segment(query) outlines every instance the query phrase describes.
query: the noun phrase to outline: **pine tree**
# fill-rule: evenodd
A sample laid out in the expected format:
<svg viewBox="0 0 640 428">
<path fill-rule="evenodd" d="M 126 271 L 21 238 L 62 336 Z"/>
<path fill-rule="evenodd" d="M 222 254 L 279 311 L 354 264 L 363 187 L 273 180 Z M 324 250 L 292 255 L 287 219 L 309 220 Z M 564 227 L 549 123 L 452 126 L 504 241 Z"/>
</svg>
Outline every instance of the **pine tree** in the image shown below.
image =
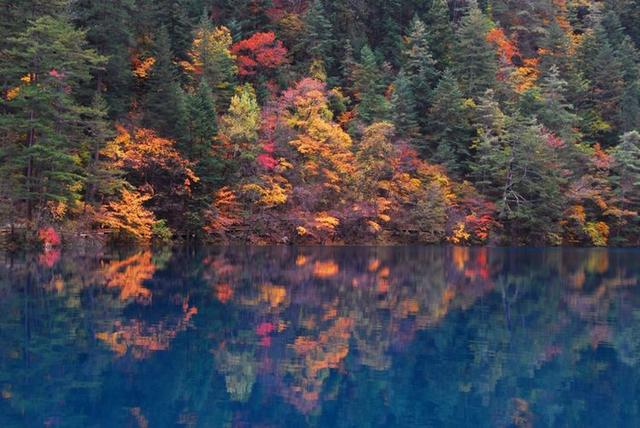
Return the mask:
<svg viewBox="0 0 640 428">
<path fill-rule="evenodd" d="M 335 42 L 333 28 L 331 22 L 327 19 L 325 10 L 321 0 L 315 0 L 303 16 L 305 29 L 301 42 L 302 47 L 300 49 L 309 60 L 308 62 L 318 61 L 322 61 L 326 72 L 332 74 L 334 71 L 334 63 L 333 58 L 336 41 Z"/>
<path fill-rule="evenodd" d="M 557 67 L 553 66 L 548 75 L 543 78 L 540 84 L 541 94 L 541 101 L 537 109 L 537 116 L 540 122 L 549 130 L 553 132 L 567 142 L 572 143 L 578 138 L 574 130 L 578 123 L 579 119 L 573 111 L 573 106 L 568 103 L 566 99 L 567 83 L 559 77 L 560 73 Z"/>
<path fill-rule="evenodd" d="M 613 145 L 615 141 L 617 120 L 620 116 L 620 104 L 623 93 L 624 83 L 622 65 L 614 50 L 609 42 L 605 29 L 599 24 L 587 36 L 581 47 L 579 63 L 585 77 L 588 81 L 589 91 L 584 106 L 580 106 L 585 112 L 585 134 L 594 139 L 602 138 L 609 145 Z"/>
<path fill-rule="evenodd" d="M 626 132 L 621 138 L 619 144 L 613 151 L 613 156 L 615 160 L 613 169 L 614 173 L 611 179 L 614 185 L 614 189 L 620 205 L 623 210 L 628 210 L 635 211 L 636 214 L 630 225 L 619 224 L 617 230 L 618 237 L 624 235 L 630 237 L 636 236 L 634 244 L 638 244 L 637 238 L 640 226 L 640 217 L 637 213 L 640 209 L 640 133 L 636 131 Z"/>
<path fill-rule="evenodd" d="M 619 116 L 617 123 L 621 132 L 628 132 L 636 129 L 640 129 L 640 73 L 639 69 L 640 63 L 640 55 L 629 37 L 625 36 L 617 51 L 617 55 L 620 61 L 622 68 L 622 77 L 624 82 L 621 96 Z"/>
<path fill-rule="evenodd" d="M 561 214 L 565 207 L 565 199 L 562 192 L 563 181 L 553 148 L 549 144 L 541 126 L 535 122 L 520 115 L 508 116 L 503 113 L 494 99 L 491 92 L 487 92 L 478 106 L 478 132 L 477 153 L 471 166 L 472 174 L 479 188 L 495 200 L 498 210 L 498 217 L 505 226 L 505 231 L 508 242 L 520 244 L 527 243 L 553 243 L 559 240 Z"/>
<path fill-rule="evenodd" d="M 411 24 L 404 53 L 404 68 L 406 72 L 406 76 L 409 80 L 416 106 L 416 110 L 414 116 L 418 120 L 422 130 L 426 129 L 426 113 L 430 104 L 433 89 L 437 83 L 440 74 L 436 68 L 436 63 L 431 54 L 426 26 L 416 15 Z"/>
<path fill-rule="evenodd" d="M 449 16 L 449 8 L 447 0 L 433 0 L 430 8 L 425 17 L 425 23 L 428 30 L 428 44 L 435 60 L 438 70 L 442 72 L 450 66 L 451 62 L 451 44 L 454 39 L 454 35 Z"/>
<path fill-rule="evenodd" d="M 65 18 L 42 17 L 37 19 L 19 35 L 8 40 L 12 48 L 3 54 L 1 67 L 13 88 L 10 96 L 2 102 L 4 113 L 0 118 L 0 128 L 4 134 L 0 146 L 0 165 L 3 179 L 11 183 L 11 197 L 17 209 L 24 205 L 27 218 L 32 219 L 36 208 L 42 208 L 49 200 L 70 204 L 78 200 L 80 196 L 82 173 L 80 159 L 86 147 L 86 136 L 87 117 L 92 113 L 89 107 L 81 105 L 75 97 L 81 85 L 91 79 L 91 73 L 102 67 L 106 59 L 87 47 L 85 32 L 76 30 Z"/>
<path fill-rule="evenodd" d="M 470 125 L 464 97 L 452 72 L 446 71 L 436 88 L 433 95 L 433 102 L 428 115 L 427 147 L 421 148 L 423 152 L 430 153 L 435 161 L 445 164 L 451 173 L 462 175 L 466 172 L 470 153 L 470 147 L 473 136 L 473 129 Z"/>
<path fill-rule="evenodd" d="M 185 104 L 185 95 L 178 83 L 167 31 L 163 26 L 158 32 L 155 44 L 155 52 L 156 60 L 148 82 L 148 89 L 144 99 L 144 116 L 143 120 L 144 126 L 153 129 L 163 136 L 168 137 L 179 137 L 183 135 L 183 127 L 186 119 Z"/>
<path fill-rule="evenodd" d="M 417 118 L 417 112 L 415 96 L 411 81 L 402 69 L 393 83 L 394 89 L 391 101 L 392 105 L 392 115 L 394 124 L 399 135 L 412 139 L 418 137 L 419 129 Z"/>
<path fill-rule="evenodd" d="M 456 75 L 463 94 L 467 97 L 479 98 L 488 89 L 494 87 L 498 65 L 496 50 L 486 41 L 486 36 L 491 26 L 491 22 L 476 5 L 472 4 L 468 12 L 461 21 L 460 25 L 456 33 L 455 49 L 453 55 Z"/>
<path fill-rule="evenodd" d="M 189 95 L 187 101 L 188 122 L 186 127 L 187 131 L 186 147 L 182 151 L 187 159 L 195 163 L 195 173 L 200 179 L 200 186 L 208 186 L 209 189 L 217 187 L 222 181 L 223 162 L 217 157 L 213 150 L 218 130 L 216 109 L 211 89 L 204 78 L 194 93 Z"/>
<path fill-rule="evenodd" d="M 170 0 L 169 4 L 163 7 L 167 9 L 167 22 L 162 23 L 166 26 L 169 36 L 172 50 L 175 56 L 180 59 L 187 59 L 187 53 L 191 44 L 191 36 L 194 23 L 189 13 L 189 6 L 190 0 Z"/>
<path fill-rule="evenodd" d="M 383 120 L 388 116 L 389 110 L 389 103 L 383 95 L 385 89 L 384 84 L 383 75 L 379 67 L 375 56 L 369 46 L 364 46 L 361 51 L 361 59 L 356 69 L 355 84 L 359 101 L 358 110 L 358 115 L 361 120 L 368 124 L 378 120 Z"/>
<path fill-rule="evenodd" d="M 133 0 L 116 0 L 108 2 L 100 0 L 78 0 L 74 5 L 77 17 L 76 22 L 82 27 L 88 29 L 87 35 L 88 43 L 101 54 L 109 58 L 106 68 L 94 77 L 97 89 L 103 92 L 109 107 L 112 116 L 121 116 L 129 110 L 133 79 L 129 58 L 130 50 L 133 46 L 133 33 L 130 16 L 135 12 L 135 5 Z"/>
<path fill-rule="evenodd" d="M 123 172 L 118 170 L 111 165 L 110 162 L 103 159 L 102 153 L 105 149 L 109 140 L 114 137 L 114 132 L 108 120 L 108 105 L 101 93 L 97 92 L 94 96 L 89 112 L 86 131 L 90 139 L 87 143 L 87 153 L 89 158 L 86 165 L 87 174 L 85 188 L 84 202 L 89 204 L 98 202 L 97 197 L 112 196 L 121 190 L 125 185 L 123 178 Z"/>
<path fill-rule="evenodd" d="M 17 36 L 22 33 L 29 24 L 29 22 L 45 16 L 55 17 L 59 16 L 65 12 L 69 5 L 69 0 L 23 0 L 17 1 L 1 0 L 0 5 L 0 44 L 0 52 L 12 47 L 10 42 L 12 38 Z"/>
</svg>

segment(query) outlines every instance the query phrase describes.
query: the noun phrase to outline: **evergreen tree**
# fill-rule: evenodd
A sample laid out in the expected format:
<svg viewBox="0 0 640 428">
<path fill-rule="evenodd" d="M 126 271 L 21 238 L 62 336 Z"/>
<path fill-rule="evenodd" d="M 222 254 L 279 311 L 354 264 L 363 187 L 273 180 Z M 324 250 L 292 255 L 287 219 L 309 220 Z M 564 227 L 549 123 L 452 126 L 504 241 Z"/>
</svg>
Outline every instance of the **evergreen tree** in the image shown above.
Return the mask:
<svg viewBox="0 0 640 428">
<path fill-rule="evenodd" d="M 404 68 L 411 87 L 416 108 L 414 115 L 419 121 L 422 130 L 426 129 L 426 115 L 430 102 L 432 91 L 436 84 L 439 76 L 439 72 L 436 68 L 436 62 L 431 55 L 426 27 L 424 23 L 416 16 L 415 16 L 411 24 L 404 53 Z"/>
<path fill-rule="evenodd" d="M 567 83 L 559 77 L 559 69 L 553 65 L 548 75 L 543 78 L 540 85 L 541 93 L 540 103 L 537 107 L 536 112 L 539 121 L 549 130 L 553 132 L 567 142 L 572 143 L 578 138 L 574 130 L 578 123 L 579 118 L 573 112 L 573 106 L 568 103 L 566 99 Z"/>
<path fill-rule="evenodd" d="M 304 15 L 304 20 L 305 30 L 301 42 L 302 48 L 300 49 L 305 56 L 311 60 L 307 62 L 320 61 L 323 63 L 325 71 L 331 75 L 334 71 L 334 65 L 333 56 L 336 42 L 334 38 L 334 32 L 331 22 L 327 19 L 325 10 L 321 0 L 315 0 L 311 5 Z"/>
<path fill-rule="evenodd" d="M 358 115 L 361 120 L 368 124 L 374 121 L 384 119 L 388 116 L 390 104 L 384 96 L 385 87 L 382 73 L 378 64 L 375 56 L 369 46 L 364 46 L 361 51 L 361 59 L 356 69 L 355 84 L 359 101 L 358 110 Z"/>
<path fill-rule="evenodd" d="M 562 191 L 563 181 L 553 148 L 549 145 L 540 125 L 517 114 L 512 117 L 504 115 L 489 91 L 481 100 L 478 110 L 478 134 L 477 153 L 471 169 L 479 189 L 494 199 L 497 205 L 499 218 L 505 226 L 506 239 L 510 242 L 519 244 L 530 243 L 558 243 L 560 238 L 560 222 L 565 203 Z"/>
<path fill-rule="evenodd" d="M 204 78 L 194 93 L 189 95 L 187 101 L 188 120 L 187 125 L 187 140 L 186 147 L 182 150 L 185 156 L 196 164 L 195 171 L 200 180 L 201 185 L 208 185 L 211 189 L 222 182 L 222 168 L 221 161 L 214 155 L 213 146 L 218 131 L 217 124 L 217 114 L 211 89 Z"/>
<path fill-rule="evenodd" d="M 625 36 L 618 48 L 617 55 L 620 60 L 622 68 L 622 77 L 624 82 L 622 90 L 620 105 L 619 117 L 617 121 L 621 132 L 628 132 L 636 129 L 640 129 L 640 73 L 639 68 L 640 60 L 640 56 L 631 39 L 627 36 Z"/>
<path fill-rule="evenodd" d="M 622 223 L 617 226 L 617 233 L 619 239 L 621 235 L 636 236 L 634 244 L 638 244 L 637 238 L 640 226 L 640 216 L 638 212 L 640 209 L 640 133 L 636 131 L 632 131 L 624 134 L 620 139 L 620 143 L 613 151 L 613 156 L 615 160 L 613 171 L 614 173 L 611 179 L 614 184 L 614 190 L 618 199 L 620 206 L 623 210 L 630 210 L 636 213 L 630 224 L 626 225 Z"/>
<path fill-rule="evenodd" d="M 122 177 L 123 173 L 115 168 L 107 161 L 103 159 L 102 152 L 105 148 L 108 142 L 114 135 L 113 130 L 108 121 L 108 105 L 102 94 L 98 92 L 94 96 L 87 119 L 86 132 L 90 138 L 87 142 L 87 175 L 86 179 L 84 201 L 89 204 L 97 202 L 98 196 L 112 196 L 122 189 L 126 185 Z"/>
<path fill-rule="evenodd" d="M 1 66 L 13 89 L 10 95 L 2 101 L 3 114 L 0 118 L 0 126 L 3 136 L 0 146 L 0 164 L 3 179 L 11 183 L 11 197 L 17 209 L 24 205 L 27 218 L 32 219 L 36 208 L 43 208 L 47 202 L 52 201 L 70 204 L 79 199 L 83 172 L 80 167 L 80 160 L 86 147 L 87 117 L 94 116 L 90 107 L 81 105 L 76 98 L 79 87 L 91 78 L 91 73 L 102 67 L 106 59 L 87 47 L 85 32 L 76 30 L 65 18 L 43 17 L 35 20 L 24 32 L 8 40 L 12 47 L 3 54 Z"/>
<path fill-rule="evenodd" d="M 427 34 L 428 38 L 428 44 L 436 62 L 437 69 L 443 71 L 451 65 L 451 45 L 454 39 L 453 31 L 449 15 L 449 8 L 447 0 L 433 0 L 430 8 L 425 17 L 426 26 L 428 30 Z"/>
<path fill-rule="evenodd" d="M 171 43 L 172 50 L 175 56 L 180 59 L 187 59 L 187 53 L 191 44 L 191 36 L 194 23 L 189 13 L 189 6 L 190 0 L 169 0 L 169 4 L 162 7 L 166 9 L 167 20 L 162 23 L 166 26 Z"/>
<path fill-rule="evenodd" d="M 419 128 L 417 118 L 417 112 L 415 96 L 411 81 L 403 70 L 401 70 L 394 82 L 394 90 L 391 101 L 392 103 L 392 115 L 394 124 L 399 135 L 413 139 L 417 137 L 419 133 Z"/>
<path fill-rule="evenodd" d="M 8 0 L 0 0 L 0 52 L 12 47 L 11 43 L 11 39 L 21 34 L 31 21 L 45 16 L 56 17 L 63 15 L 69 6 L 70 0 L 22 0 L 18 1 Z"/>
<path fill-rule="evenodd" d="M 433 95 L 433 102 L 428 115 L 428 121 L 427 146 L 423 148 L 423 152 L 431 153 L 435 161 L 445 164 L 451 173 L 461 175 L 466 172 L 470 153 L 469 149 L 473 135 L 473 129 L 469 122 L 465 99 L 452 72 L 446 71 L 436 88 Z"/>
<path fill-rule="evenodd" d="M 148 82 L 148 88 L 144 98 L 144 118 L 143 122 L 146 127 L 156 130 L 160 135 L 168 137 L 179 137 L 183 135 L 183 128 L 185 121 L 185 100 L 184 93 L 178 83 L 167 31 L 163 26 L 158 32 L 155 44 L 155 52 L 156 60 Z"/>
<path fill-rule="evenodd" d="M 108 104 L 112 116 L 121 116 L 129 110 L 133 77 L 129 60 L 130 50 L 133 46 L 133 33 L 130 16 L 135 12 L 135 5 L 133 0 L 118 0 L 107 2 L 100 0 L 79 0 L 74 4 L 77 17 L 76 22 L 82 27 L 87 29 L 87 38 L 91 46 L 95 48 L 100 54 L 107 56 L 109 60 L 105 69 L 97 73 L 95 77 L 97 89 L 103 92 Z"/>
<path fill-rule="evenodd" d="M 463 94 L 467 97 L 479 98 L 488 89 L 494 87 L 498 64 L 496 51 L 486 39 L 486 35 L 490 29 L 491 22 L 476 5 L 472 3 L 467 14 L 463 18 L 456 33 L 456 41 L 453 56 L 455 65 L 454 69 Z"/>
<path fill-rule="evenodd" d="M 350 95 L 354 94 L 356 90 L 355 85 L 355 79 L 357 67 L 357 63 L 354 56 L 354 51 L 351 43 L 348 39 L 345 43 L 344 52 L 344 56 L 341 62 L 340 66 L 341 80 L 342 86 Z"/>
<path fill-rule="evenodd" d="M 608 145 L 613 145 L 615 141 L 616 124 L 620 116 L 620 104 L 623 93 L 624 83 L 622 65 L 614 50 L 609 42 L 606 32 L 603 26 L 599 24 L 587 36 L 581 47 L 579 59 L 580 68 L 588 81 L 589 89 L 585 104 L 581 106 L 585 113 L 584 122 L 585 134 L 594 139 L 602 138 Z"/>
</svg>

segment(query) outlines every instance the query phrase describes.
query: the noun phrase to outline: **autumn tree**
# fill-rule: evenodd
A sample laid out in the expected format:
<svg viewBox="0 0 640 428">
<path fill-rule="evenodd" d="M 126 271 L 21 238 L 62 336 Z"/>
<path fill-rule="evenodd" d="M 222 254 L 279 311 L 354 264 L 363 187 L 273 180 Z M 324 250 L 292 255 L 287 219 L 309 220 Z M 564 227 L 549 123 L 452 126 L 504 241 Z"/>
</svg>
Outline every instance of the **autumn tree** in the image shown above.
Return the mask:
<svg viewBox="0 0 640 428">
<path fill-rule="evenodd" d="M 256 144 L 258 139 L 258 132 L 260 128 L 261 113 L 257 100 L 255 91 L 249 83 L 236 88 L 236 93 L 232 98 L 228 112 L 221 118 L 220 137 L 223 142 L 228 145 L 233 157 L 243 160 L 254 160 L 258 152 L 258 148 Z"/>
<path fill-rule="evenodd" d="M 237 58 L 240 76 L 254 76 L 260 72 L 264 73 L 277 68 L 286 62 L 287 49 L 283 45 L 281 41 L 277 40 L 275 34 L 271 32 L 259 32 L 244 40 L 239 41 L 232 46 L 231 51 Z"/>
<path fill-rule="evenodd" d="M 232 36 L 229 30 L 225 27 L 214 28 L 211 22 L 207 17 L 203 17 L 195 32 L 195 36 L 188 54 L 190 61 L 182 63 L 183 67 L 199 76 L 200 80 L 204 80 L 212 89 L 212 94 L 218 108 L 223 110 L 227 107 L 233 92 L 238 68 L 235 62 L 236 58 L 231 52 Z"/>
</svg>

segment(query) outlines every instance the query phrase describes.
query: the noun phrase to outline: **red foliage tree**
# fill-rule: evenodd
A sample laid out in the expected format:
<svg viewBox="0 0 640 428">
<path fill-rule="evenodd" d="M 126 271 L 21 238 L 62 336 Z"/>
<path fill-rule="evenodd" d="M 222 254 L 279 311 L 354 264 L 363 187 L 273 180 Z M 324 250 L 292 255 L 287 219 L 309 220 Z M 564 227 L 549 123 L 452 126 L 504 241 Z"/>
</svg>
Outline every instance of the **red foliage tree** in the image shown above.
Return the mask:
<svg viewBox="0 0 640 428">
<path fill-rule="evenodd" d="M 287 49 L 284 46 L 281 41 L 277 40 L 274 32 L 259 32 L 247 39 L 241 41 L 233 45 L 231 49 L 232 53 L 237 56 L 237 60 L 239 69 L 239 74 L 245 76 L 255 75 L 261 69 L 273 69 L 278 67 L 286 62 Z"/>
</svg>

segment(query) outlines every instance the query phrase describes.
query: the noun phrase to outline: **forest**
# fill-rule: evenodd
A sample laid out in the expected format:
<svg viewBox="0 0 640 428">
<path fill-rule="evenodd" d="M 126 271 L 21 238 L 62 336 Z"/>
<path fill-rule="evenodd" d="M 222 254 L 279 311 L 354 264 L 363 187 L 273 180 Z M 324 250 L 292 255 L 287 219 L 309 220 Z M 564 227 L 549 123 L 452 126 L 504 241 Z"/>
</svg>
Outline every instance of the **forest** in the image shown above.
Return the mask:
<svg viewBox="0 0 640 428">
<path fill-rule="evenodd" d="M 640 2 L 631 0 L 0 0 L 0 246 L 72 244 L 83 237 L 102 241 L 147 243 L 176 241 L 265 244 L 447 243 L 459 245 L 521 245 L 640 246 Z"/>
</svg>

